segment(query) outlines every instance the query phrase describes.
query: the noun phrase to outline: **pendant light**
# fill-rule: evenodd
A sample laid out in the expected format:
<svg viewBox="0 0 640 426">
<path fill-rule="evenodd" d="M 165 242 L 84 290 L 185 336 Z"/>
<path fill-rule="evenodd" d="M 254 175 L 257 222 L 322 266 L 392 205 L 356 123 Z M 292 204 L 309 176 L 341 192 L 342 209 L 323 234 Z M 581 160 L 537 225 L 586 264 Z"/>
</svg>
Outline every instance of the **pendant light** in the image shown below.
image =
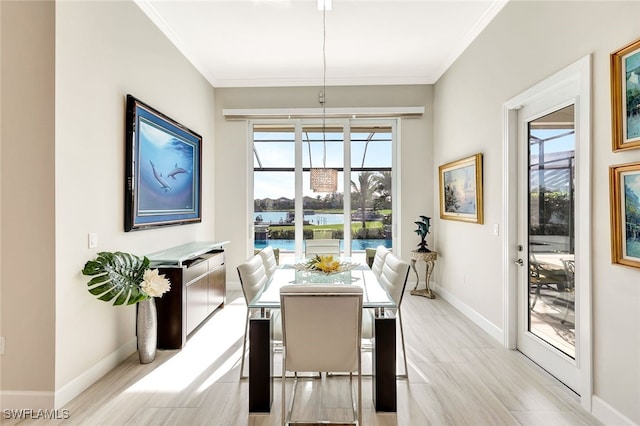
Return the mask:
<svg viewBox="0 0 640 426">
<path fill-rule="evenodd" d="M 318 0 L 318 7 L 322 5 L 323 21 L 323 45 L 322 49 L 323 57 L 323 90 L 320 98 L 320 102 L 322 106 L 323 166 L 322 168 L 310 168 L 310 182 L 313 192 L 337 192 L 338 173 L 337 169 L 326 168 L 326 10 L 332 6 L 330 0 Z"/>
</svg>

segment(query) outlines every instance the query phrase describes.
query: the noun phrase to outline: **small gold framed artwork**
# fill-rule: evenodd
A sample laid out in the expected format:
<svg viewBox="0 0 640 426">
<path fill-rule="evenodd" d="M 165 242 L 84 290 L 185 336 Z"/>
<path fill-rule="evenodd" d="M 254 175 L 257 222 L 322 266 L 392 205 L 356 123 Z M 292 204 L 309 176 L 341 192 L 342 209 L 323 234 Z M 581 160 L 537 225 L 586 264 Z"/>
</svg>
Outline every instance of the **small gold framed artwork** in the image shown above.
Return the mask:
<svg viewBox="0 0 640 426">
<path fill-rule="evenodd" d="M 633 267 L 640 268 L 640 162 L 636 162 L 610 167 L 610 185 L 612 249 L 612 262 Z"/>
<path fill-rule="evenodd" d="M 640 39 L 609 55 L 610 56 L 612 119 L 612 130 L 613 150 L 617 151 L 636 148 L 640 148 Z"/>
<path fill-rule="evenodd" d="M 483 224 L 483 195 L 482 154 L 475 155 L 439 166 L 440 206 L 440 218 L 445 219 Z"/>
</svg>

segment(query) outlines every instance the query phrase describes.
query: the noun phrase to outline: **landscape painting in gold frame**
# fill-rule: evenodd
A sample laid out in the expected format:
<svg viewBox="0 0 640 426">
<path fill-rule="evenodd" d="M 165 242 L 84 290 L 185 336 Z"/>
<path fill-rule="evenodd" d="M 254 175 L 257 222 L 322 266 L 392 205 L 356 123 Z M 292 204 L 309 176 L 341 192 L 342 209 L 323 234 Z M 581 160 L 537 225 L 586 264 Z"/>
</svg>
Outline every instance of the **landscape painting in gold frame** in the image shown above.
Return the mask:
<svg viewBox="0 0 640 426">
<path fill-rule="evenodd" d="M 636 148 L 640 148 L 640 39 L 609 55 L 610 57 L 612 116 L 612 132 L 613 150 L 616 151 Z"/>
<path fill-rule="evenodd" d="M 610 183 L 612 250 L 612 259 L 613 263 L 640 268 L 640 162 L 636 162 L 610 167 Z"/>
<path fill-rule="evenodd" d="M 440 217 L 444 219 L 462 221 L 483 224 L 483 184 L 482 166 L 483 160 L 481 153 L 439 166 L 440 210 Z"/>
</svg>

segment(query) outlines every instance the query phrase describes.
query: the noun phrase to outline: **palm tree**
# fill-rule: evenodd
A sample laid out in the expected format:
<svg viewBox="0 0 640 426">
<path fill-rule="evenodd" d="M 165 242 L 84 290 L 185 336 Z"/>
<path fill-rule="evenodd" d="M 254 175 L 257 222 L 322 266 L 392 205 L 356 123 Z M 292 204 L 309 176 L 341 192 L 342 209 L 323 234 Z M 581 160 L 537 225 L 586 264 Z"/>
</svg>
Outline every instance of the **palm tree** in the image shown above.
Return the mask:
<svg viewBox="0 0 640 426">
<path fill-rule="evenodd" d="M 374 201 L 374 206 L 379 209 L 390 205 L 391 201 L 392 193 L 392 175 L 391 171 L 382 171 L 384 172 L 379 172 L 374 175 L 374 184 L 375 192 L 378 196 Z"/>
<path fill-rule="evenodd" d="M 351 185 L 352 189 L 359 197 L 361 216 L 362 228 L 366 230 L 366 202 L 371 198 L 375 188 L 375 173 L 366 171 L 358 173 L 358 180 L 359 184 L 357 184 L 353 181 L 351 181 Z"/>
</svg>

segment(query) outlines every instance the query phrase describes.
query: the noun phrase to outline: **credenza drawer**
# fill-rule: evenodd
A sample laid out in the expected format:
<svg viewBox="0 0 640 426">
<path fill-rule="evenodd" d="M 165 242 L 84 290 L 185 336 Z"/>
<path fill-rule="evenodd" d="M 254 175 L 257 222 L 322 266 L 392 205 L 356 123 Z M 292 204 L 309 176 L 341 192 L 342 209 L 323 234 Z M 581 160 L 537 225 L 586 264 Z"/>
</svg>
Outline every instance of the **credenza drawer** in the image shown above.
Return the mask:
<svg viewBox="0 0 640 426">
<path fill-rule="evenodd" d="M 209 260 L 205 259 L 197 263 L 194 263 L 188 267 L 185 268 L 183 274 L 183 280 L 188 287 L 191 283 L 191 282 L 204 275 L 208 273 L 209 269 Z"/>
</svg>

